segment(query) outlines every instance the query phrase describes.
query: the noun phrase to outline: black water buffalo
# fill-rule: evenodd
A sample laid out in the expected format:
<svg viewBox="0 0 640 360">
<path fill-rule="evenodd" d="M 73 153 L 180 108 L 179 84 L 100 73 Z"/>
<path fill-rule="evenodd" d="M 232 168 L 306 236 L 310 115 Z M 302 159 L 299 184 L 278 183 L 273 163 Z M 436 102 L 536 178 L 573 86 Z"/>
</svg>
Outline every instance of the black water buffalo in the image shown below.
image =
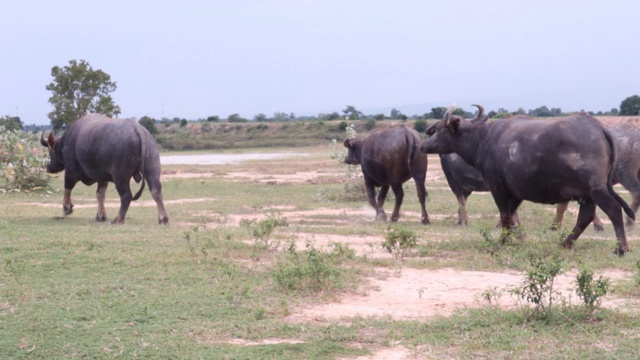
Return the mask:
<svg viewBox="0 0 640 360">
<path fill-rule="evenodd" d="M 635 215 L 640 205 L 640 129 L 634 126 L 627 124 L 622 125 L 607 127 L 615 140 L 617 147 L 617 160 L 614 167 L 613 176 L 613 180 L 614 184 L 618 183 L 628 190 L 633 199 L 630 206 Z M 565 212 L 569 203 L 562 203 L 557 205 L 557 214 L 553 224 L 557 228 L 562 224 L 564 212 Z M 596 216 L 594 220 L 594 225 L 598 231 L 603 230 L 602 221 Z M 627 217 L 627 226 L 631 227 L 634 223 L 634 219 Z"/>
<path fill-rule="evenodd" d="M 427 129 L 427 133 L 430 137 L 422 142 L 421 151 L 427 153 L 456 153 L 480 172 L 499 209 L 503 229 L 510 230 L 512 217 L 523 200 L 539 203 L 554 204 L 575 200 L 579 201 L 580 208 L 576 225 L 564 242 L 564 248 L 572 248 L 575 241 L 594 218 L 596 205 L 600 207 L 612 221 L 618 242 L 616 253 L 622 255 L 628 250 L 621 208 L 633 219 L 634 213 L 619 195 L 613 191 L 613 167 L 616 160 L 615 141 L 610 133 L 594 118 L 584 113 L 562 118 L 548 120 L 517 116 L 487 123 L 481 106 L 476 105 L 480 111 L 473 121 L 451 114 L 455 106 L 449 108 L 443 119 Z"/>
<path fill-rule="evenodd" d="M 364 177 L 367 196 L 370 204 L 376 211 L 376 220 L 387 221 L 383 206 L 390 186 L 395 194 L 395 206 L 391 218 L 393 222 L 397 221 L 404 194 L 402 184 L 411 178 L 415 181 L 419 200 L 422 208 L 421 222 L 429 225 L 429 220 L 425 205 L 425 199 L 427 195 L 425 184 L 427 165 L 427 156 L 418 150 L 421 140 L 419 135 L 415 130 L 402 125 L 389 128 L 376 130 L 364 139 L 346 139 L 343 144 L 349 150 L 344 163 L 355 165 L 360 164 Z M 375 187 L 381 187 L 376 201 Z"/>
<path fill-rule="evenodd" d="M 86 185 L 98 184 L 97 195 L 98 204 L 97 221 L 106 221 L 106 214 L 104 204 L 106 190 L 109 182 L 114 182 L 121 201 L 119 213 L 112 223 L 123 223 L 131 201 L 139 198 L 147 181 L 152 196 L 157 204 L 159 223 L 166 224 L 169 220 L 163 204 L 160 179 L 160 164 L 159 153 L 154 139 L 148 131 L 132 119 L 114 119 L 98 114 L 90 114 L 82 117 L 68 127 L 62 136 L 55 137 L 52 131 L 46 140 L 43 133 L 40 140 L 42 145 L 49 148 L 50 161 L 46 171 L 53 174 L 65 170 L 64 183 L 63 215 L 68 215 L 72 213 L 71 191 L 79 180 Z M 133 177 L 137 183 L 142 181 L 140 189 L 132 198 L 129 180 Z"/>
</svg>

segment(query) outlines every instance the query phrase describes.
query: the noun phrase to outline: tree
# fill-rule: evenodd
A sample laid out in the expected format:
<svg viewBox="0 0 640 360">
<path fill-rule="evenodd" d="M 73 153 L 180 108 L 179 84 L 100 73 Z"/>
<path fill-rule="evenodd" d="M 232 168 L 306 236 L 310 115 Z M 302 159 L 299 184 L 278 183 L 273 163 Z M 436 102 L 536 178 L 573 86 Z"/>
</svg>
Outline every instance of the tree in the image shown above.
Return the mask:
<svg viewBox="0 0 640 360">
<path fill-rule="evenodd" d="M 414 129 L 421 134 L 425 132 L 427 128 L 427 121 L 423 119 L 419 119 L 414 122 Z"/>
<path fill-rule="evenodd" d="M 150 134 L 155 134 L 158 132 L 156 127 L 155 124 L 155 120 L 152 118 L 148 116 L 144 116 L 138 120 L 139 124 L 141 125 L 148 130 Z"/>
<path fill-rule="evenodd" d="M 355 108 L 354 106 L 348 105 L 347 105 L 345 109 L 342 112 L 347 116 L 349 120 L 357 120 L 362 113 Z"/>
<path fill-rule="evenodd" d="M 621 102 L 620 108 L 619 115 L 623 115 L 630 116 L 640 115 L 640 96 L 636 95 L 628 97 Z"/>
<path fill-rule="evenodd" d="M 54 80 L 45 88 L 53 93 L 49 101 L 55 108 L 48 115 L 54 130 L 61 130 L 82 116 L 89 113 L 101 113 L 110 117 L 121 113 L 120 107 L 114 102 L 110 94 L 117 89 L 116 83 L 112 81 L 109 75 L 101 70 L 94 70 L 86 60 L 70 60 L 68 66 L 61 67 L 55 66 L 50 70 Z"/>
<path fill-rule="evenodd" d="M 431 109 L 431 111 L 432 117 L 436 119 L 442 119 L 447 109 L 446 107 L 435 107 Z"/>
<path fill-rule="evenodd" d="M 5 129 L 9 131 L 14 130 L 22 130 L 23 128 L 23 124 L 19 116 L 14 117 L 7 115 L 3 117 L 0 117 L 0 126 L 4 126 Z"/>
<path fill-rule="evenodd" d="M 395 108 L 393 108 L 390 112 L 390 118 L 393 119 L 401 119 L 403 115 L 403 113 L 399 110 Z"/>
<path fill-rule="evenodd" d="M 211 115 L 213 116 L 208 116 L 206 120 L 209 122 L 219 122 L 220 120 L 219 116 L 215 115 Z"/>
<path fill-rule="evenodd" d="M 267 118 L 265 114 L 261 113 L 255 115 L 253 120 L 257 122 L 263 122 L 267 120 Z"/>
</svg>

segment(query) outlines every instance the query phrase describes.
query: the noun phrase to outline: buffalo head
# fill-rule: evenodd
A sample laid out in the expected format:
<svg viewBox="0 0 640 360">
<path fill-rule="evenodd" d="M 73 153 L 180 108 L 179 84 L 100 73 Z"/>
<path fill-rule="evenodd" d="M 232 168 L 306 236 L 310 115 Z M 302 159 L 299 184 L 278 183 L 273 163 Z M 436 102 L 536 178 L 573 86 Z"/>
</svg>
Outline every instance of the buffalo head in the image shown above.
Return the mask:
<svg viewBox="0 0 640 360">
<path fill-rule="evenodd" d="M 55 137 L 52 131 L 45 141 L 44 132 L 41 135 L 40 141 L 43 146 L 48 148 L 50 160 L 49 164 L 47 166 L 47 173 L 57 173 L 63 171 L 65 168 L 63 156 L 62 151 L 63 146 L 60 143 L 60 137 Z"/>
<path fill-rule="evenodd" d="M 425 153 L 431 153 L 446 154 L 456 152 L 456 139 L 461 128 L 485 123 L 489 118 L 484 114 L 484 108 L 480 105 L 471 105 L 478 108 L 478 113 L 474 119 L 466 119 L 461 116 L 452 114 L 456 107 L 456 104 L 452 104 L 445 113 L 442 120 L 428 127 L 426 133 L 429 137 L 421 143 L 420 150 Z"/>
<path fill-rule="evenodd" d="M 344 161 L 346 164 L 355 165 L 360 165 L 361 161 L 361 154 L 363 139 L 357 139 L 346 139 L 344 142 L 344 146 L 348 149 L 348 153 Z"/>
</svg>

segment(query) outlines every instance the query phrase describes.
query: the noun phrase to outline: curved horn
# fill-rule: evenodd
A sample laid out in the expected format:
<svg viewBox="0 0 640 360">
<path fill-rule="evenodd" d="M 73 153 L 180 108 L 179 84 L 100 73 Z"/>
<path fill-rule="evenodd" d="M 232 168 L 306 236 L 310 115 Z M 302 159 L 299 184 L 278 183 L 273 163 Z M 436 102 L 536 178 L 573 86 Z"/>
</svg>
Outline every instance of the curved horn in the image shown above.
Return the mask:
<svg viewBox="0 0 640 360">
<path fill-rule="evenodd" d="M 452 113 L 456 108 L 456 103 L 452 103 L 445 113 L 443 117 L 443 118 L 445 125 L 447 124 L 450 118 Z"/>
<path fill-rule="evenodd" d="M 470 106 L 474 106 L 478 108 L 478 113 L 475 118 L 471 120 L 471 122 L 475 122 L 476 121 L 481 120 L 484 114 L 484 110 L 483 106 L 482 106 L 478 104 L 473 104 Z"/>
<path fill-rule="evenodd" d="M 43 131 L 40 138 L 40 143 L 45 147 L 49 147 L 47 140 L 44 137 L 44 131 Z"/>
</svg>

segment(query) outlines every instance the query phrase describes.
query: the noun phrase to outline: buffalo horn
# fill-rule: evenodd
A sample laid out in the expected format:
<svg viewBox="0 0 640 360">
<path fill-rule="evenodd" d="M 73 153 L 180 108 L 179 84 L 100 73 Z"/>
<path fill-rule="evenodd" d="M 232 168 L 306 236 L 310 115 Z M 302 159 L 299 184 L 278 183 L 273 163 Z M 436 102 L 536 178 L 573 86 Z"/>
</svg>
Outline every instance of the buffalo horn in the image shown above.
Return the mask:
<svg viewBox="0 0 640 360">
<path fill-rule="evenodd" d="M 478 104 L 472 104 L 472 106 L 474 106 L 478 108 L 478 113 L 475 118 L 470 121 L 474 122 L 476 121 L 481 120 L 484 114 L 484 110 L 483 106 L 482 106 Z"/>
<path fill-rule="evenodd" d="M 456 103 L 452 103 L 445 113 L 443 117 L 443 118 L 445 125 L 448 125 L 449 120 L 453 111 L 454 111 L 456 107 Z"/>
<path fill-rule="evenodd" d="M 41 135 L 40 140 L 41 144 L 45 147 L 49 147 L 47 140 L 44 137 L 44 130 Z"/>
</svg>

